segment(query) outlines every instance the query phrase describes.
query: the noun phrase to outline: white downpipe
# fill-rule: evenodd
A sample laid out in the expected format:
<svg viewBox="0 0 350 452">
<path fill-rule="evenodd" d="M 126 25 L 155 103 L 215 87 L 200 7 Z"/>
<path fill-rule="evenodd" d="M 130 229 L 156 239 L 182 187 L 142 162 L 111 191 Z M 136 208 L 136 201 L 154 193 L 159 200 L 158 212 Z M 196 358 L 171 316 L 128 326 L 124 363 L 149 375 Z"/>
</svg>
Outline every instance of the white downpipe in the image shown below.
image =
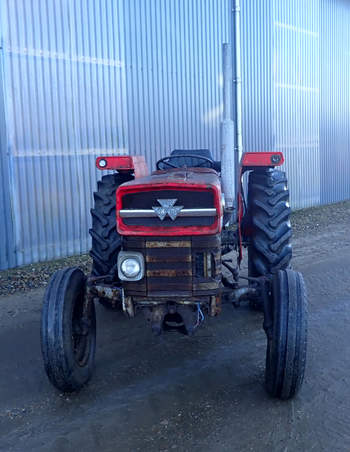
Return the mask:
<svg viewBox="0 0 350 452">
<path fill-rule="evenodd" d="M 243 152 L 242 129 L 242 90 L 241 67 L 241 47 L 240 24 L 240 14 L 241 10 L 240 5 L 240 0 L 233 0 L 234 5 L 233 10 L 233 18 L 234 28 L 233 33 L 234 51 L 234 55 L 233 57 L 234 61 L 233 80 L 235 93 L 234 98 L 235 99 L 233 116 L 235 128 L 235 162 L 237 186 L 237 193 L 238 191 L 240 182 L 238 175 L 240 167 L 240 163 Z"/>
<path fill-rule="evenodd" d="M 235 129 L 231 114 L 232 96 L 232 57 L 230 44 L 224 43 L 222 48 L 223 66 L 223 73 L 224 93 L 223 91 L 224 104 L 223 119 L 220 126 L 221 160 L 221 172 L 222 188 L 225 199 L 225 207 L 228 209 L 233 209 L 235 202 L 236 186 L 235 173 L 235 145 L 234 141 Z"/>
</svg>

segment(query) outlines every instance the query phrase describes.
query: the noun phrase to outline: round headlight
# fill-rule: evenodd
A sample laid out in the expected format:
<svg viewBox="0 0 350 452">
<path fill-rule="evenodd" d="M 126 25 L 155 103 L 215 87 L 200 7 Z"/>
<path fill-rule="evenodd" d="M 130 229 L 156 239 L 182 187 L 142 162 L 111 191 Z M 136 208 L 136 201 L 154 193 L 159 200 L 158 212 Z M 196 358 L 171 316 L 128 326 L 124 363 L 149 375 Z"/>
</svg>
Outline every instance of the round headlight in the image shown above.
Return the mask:
<svg viewBox="0 0 350 452">
<path fill-rule="evenodd" d="M 122 262 L 121 267 L 120 267 L 123 274 L 128 278 L 133 278 L 137 276 L 140 273 L 141 269 L 140 263 L 136 259 L 132 258 L 127 258 Z"/>
<path fill-rule="evenodd" d="M 99 161 L 99 165 L 101 168 L 105 168 L 107 165 L 107 161 L 104 159 L 100 159 Z"/>
</svg>

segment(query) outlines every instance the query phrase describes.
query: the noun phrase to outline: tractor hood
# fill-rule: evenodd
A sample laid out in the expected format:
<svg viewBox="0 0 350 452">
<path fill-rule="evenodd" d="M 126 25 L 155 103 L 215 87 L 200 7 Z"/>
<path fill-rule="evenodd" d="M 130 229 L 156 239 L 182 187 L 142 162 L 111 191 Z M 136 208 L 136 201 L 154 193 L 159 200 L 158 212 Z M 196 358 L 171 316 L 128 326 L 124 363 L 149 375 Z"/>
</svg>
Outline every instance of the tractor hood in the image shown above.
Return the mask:
<svg viewBox="0 0 350 452">
<path fill-rule="evenodd" d="M 118 232 L 123 235 L 161 236 L 178 235 L 196 235 L 217 234 L 221 229 L 223 212 L 220 179 L 218 175 L 214 170 L 206 168 L 180 168 L 166 171 L 157 171 L 149 176 L 135 179 L 120 186 L 117 191 L 117 224 Z"/>
<path fill-rule="evenodd" d="M 220 178 L 215 170 L 208 168 L 175 168 L 177 169 L 156 171 L 150 175 L 145 177 L 135 179 L 124 184 L 123 187 L 128 186 L 144 185 L 149 184 L 155 185 L 160 184 L 174 183 L 181 184 L 195 184 L 204 185 L 202 184 L 217 185 L 220 189 Z"/>
</svg>

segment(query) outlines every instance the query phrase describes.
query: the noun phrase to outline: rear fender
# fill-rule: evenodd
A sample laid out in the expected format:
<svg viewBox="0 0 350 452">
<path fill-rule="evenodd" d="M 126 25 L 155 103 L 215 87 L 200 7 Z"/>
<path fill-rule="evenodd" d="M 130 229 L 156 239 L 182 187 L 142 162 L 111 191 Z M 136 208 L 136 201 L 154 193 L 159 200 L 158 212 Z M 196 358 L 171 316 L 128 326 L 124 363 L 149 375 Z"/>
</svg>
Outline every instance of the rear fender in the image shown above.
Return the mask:
<svg viewBox="0 0 350 452">
<path fill-rule="evenodd" d="M 247 152 L 242 155 L 239 177 L 239 181 L 237 199 L 237 218 L 239 242 L 239 249 L 238 264 L 240 265 L 243 256 L 242 249 L 242 222 L 245 212 L 246 200 L 244 194 L 242 179 L 243 173 L 260 167 L 273 168 L 277 166 L 281 166 L 284 162 L 284 157 L 282 152 Z"/>
<path fill-rule="evenodd" d="M 273 167 L 282 165 L 284 162 L 284 157 L 282 152 L 248 152 L 244 153 L 241 161 L 241 165 L 243 172 L 247 170 L 251 170 L 257 167 Z"/>
<path fill-rule="evenodd" d="M 146 162 L 144 156 L 101 156 L 96 158 L 96 167 L 100 170 L 116 170 L 121 173 L 127 173 L 134 174 L 135 179 L 149 175 L 149 170 Z"/>
</svg>

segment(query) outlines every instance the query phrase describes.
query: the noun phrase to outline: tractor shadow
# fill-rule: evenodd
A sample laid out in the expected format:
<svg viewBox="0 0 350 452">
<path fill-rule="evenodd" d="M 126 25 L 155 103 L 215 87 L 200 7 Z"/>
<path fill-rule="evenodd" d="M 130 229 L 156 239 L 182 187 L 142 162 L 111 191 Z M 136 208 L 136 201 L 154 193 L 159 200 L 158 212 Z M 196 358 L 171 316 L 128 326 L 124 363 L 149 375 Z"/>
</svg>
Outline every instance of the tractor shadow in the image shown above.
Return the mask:
<svg viewBox="0 0 350 452">
<path fill-rule="evenodd" d="M 240 387 L 261 386 L 263 382 L 266 340 L 262 327 L 262 314 L 252 311 L 245 305 L 238 309 L 224 305 L 222 314 L 216 318 L 206 317 L 204 323 L 192 337 L 173 331 L 168 331 L 157 337 L 153 336 L 150 327 L 141 314 L 133 319 L 128 319 L 120 312 L 108 312 L 103 307 L 97 306 L 97 344 L 95 373 L 89 386 L 98 386 L 99 390 L 107 393 L 111 390 L 121 393 L 130 389 L 140 397 L 147 393 L 167 391 L 171 387 L 182 387 L 193 394 L 219 387 Z"/>
</svg>

